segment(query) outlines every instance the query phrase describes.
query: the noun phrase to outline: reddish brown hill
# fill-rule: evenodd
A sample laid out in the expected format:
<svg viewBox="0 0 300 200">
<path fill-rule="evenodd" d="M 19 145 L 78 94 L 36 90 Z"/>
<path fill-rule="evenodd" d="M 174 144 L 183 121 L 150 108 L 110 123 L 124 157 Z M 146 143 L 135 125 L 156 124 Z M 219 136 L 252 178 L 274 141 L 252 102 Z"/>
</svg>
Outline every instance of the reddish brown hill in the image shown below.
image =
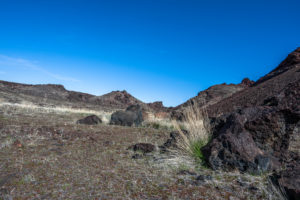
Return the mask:
<svg viewBox="0 0 300 200">
<path fill-rule="evenodd" d="M 130 105 L 136 104 L 147 105 L 125 91 L 115 91 L 101 96 L 97 96 L 79 92 L 69 91 L 64 88 L 64 86 L 60 85 L 49 84 L 43 85 L 38 85 L 22 84 L 3 81 L 0 81 L 0 96 L 3 101 L 14 103 L 19 103 L 25 101 L 41 105 L 66 106 L 78 107 L 83 108 L 95 108 L 108 110 L 111 109 L 124 109 Z"/>
<path fill-rule="evenodd" d="M 227 84 L 225 83 L 217 85 L 212 86 L 205 90 L 198 93 L 198 95 L 190 99 L 186 102 L 172 109 L 172 116 L 173 118 L 182 119 L 182 112 L 185 108 L 186 107 L 192 104 L 198 104 L 196 105 L 202 107 L 206 106 L 205 107 L 216 104 L 224 99 L 229 97 L 236 93 L 245 89 L 246 88 L 250 87 L 254 82 L 248 79 L 249 78 L 244 78 L 240 84 Z"/>
<path fill-rule="evenodd" d="M 186 102 L 176 107 L 176 109 L 183 107 L 185 107 L 190 104 L 191 101 L 196 102 L 201 106 L 206 105 L 210 105 L 214 104 L 227 97 L 245 88 L 245 86 L 240 84 L 237 85 L 233 84 L 228 84 L 222 83 L 224 84 L 215 85 L 203 91 L 199 92 L 197 96 L 192 98 Z"/>
<path fill-rule="evenodd" d="M 285 72 L 289 70 L 294 68 L 296 65 L 300 63 L 300 48 L 299 46 L 294 52 L 290 53 L 286 59 L 277 67 L 269 73 L 266 75 L 260 78 L 254 85 L 257 85 L 268 80 Z"/>
<path fill-rule="evenodd" d="M 122 90 L 124 91 L 114 91 L 96 98 L 101 99 L 102 103 L 102 105 L 111 106 L 115 106 L 119 107 L 126 108 L 130 105 L 138 104 L 143 105 L 145 104 L 141 101 L 137 99 L 127 92 L 128 91 Z"/>
<path fill-rule="evenodd" d="M 253 84 L 253 86 L 246 88 L 222 100 L 215 104 L 208 107 L 208 109 L 210 116 L 217 116 L 221 114 L 231 112 L 236 109 L 241 108 L 258 105 L 262 105 L 264 101 L 268 98 L 276 95 L 280 93 L 288 84 L 293 83 L 299 81 L 300 77 L 300 47 L 293 52 L 276 68 Z"/>
</svg>

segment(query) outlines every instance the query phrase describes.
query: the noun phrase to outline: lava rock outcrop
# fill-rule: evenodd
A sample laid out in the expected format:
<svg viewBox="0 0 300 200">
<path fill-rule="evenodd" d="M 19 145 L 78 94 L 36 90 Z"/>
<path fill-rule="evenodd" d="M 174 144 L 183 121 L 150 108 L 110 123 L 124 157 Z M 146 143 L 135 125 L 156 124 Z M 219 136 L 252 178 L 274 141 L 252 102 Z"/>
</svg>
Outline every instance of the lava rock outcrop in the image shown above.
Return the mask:
<svg viewBox="0 0 300 200">
<path fill-rule="evenodd" d="M 124 111 L 116 111 L 116 112 L 112 114 L 110 122 L 111 125 L 132 126 L 135 125 L 135 126 L 139 126 L 143 122 L 143 118 L 142 109 L 140 105 L 131 105 Z"/>
</svg>

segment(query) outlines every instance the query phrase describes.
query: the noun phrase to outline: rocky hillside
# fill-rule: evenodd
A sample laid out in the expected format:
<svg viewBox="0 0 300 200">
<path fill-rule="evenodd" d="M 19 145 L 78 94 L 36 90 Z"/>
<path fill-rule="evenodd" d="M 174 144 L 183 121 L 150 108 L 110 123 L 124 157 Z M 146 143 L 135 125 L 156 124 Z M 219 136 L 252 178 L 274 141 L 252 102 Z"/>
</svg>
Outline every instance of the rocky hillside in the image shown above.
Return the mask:
<svg viewBox="0 0 300 200">
<path fill-rule="evenodd" d="M 177 119 L 182 120 L 182 113 L 185 108 L 190 105 L 196 104 L 201 107 L 206 107 L 211 106 L 221 101 L 226 98 L 231 96 L 236 93 L 245 89 L 251 86 L 254 82 L 246 78 L 239 84 L 227 84 L 225 83 L 217 85 L 212 86 L 207 89 L 203 91 L 199 92 L 197 96 L 190 99 L 186 102 L 172 109 L 172 117 Z"/>
<path fill-rule="evenodd" d="M 162 111 L 160 110 L 166 111 L 167 110 L 162 104 L 162 102 L 156 102 L 147 104 L 141 101 L 134 97 L 125 90 L 121 91 L 113 91 L 107 94 L 101 96 L 97 96 L 85 93 L 70 91 L 66 90 L 63 85 L 45 84 L 47 85 L 36 85 L 22 84 L 3 81 L 0 81 L 0 99 L 5 102 L 16 103 L 28 102 L 42 106 L 66 106 L 76 108 L 82 108 L 108 110 L 124 109 L 131 105 L 140 104 L 145 110 Z"/>
<path fill-rule="evenodd" d="M 210 167 L 216 170 L 236 170 L 259 174 L 267 172 L 273 172 L 272 180 L 281 189 L 288 199 L 300 199 L 300 150 L 300 51 L 300 47 L 287 56 L 287 58 L 282 62 L 272 71 L 255 82 L 245 79 L 239 85 L 229 84 L 215 85 L 199 93 L 196 97 L 192 98 L 185 103 L 175 108 L 172 112 L 172 117 L 183 120 L 183 112 L 188 105 L 192 105 L 206 109 L 211 122 L 211 128 L 212 138 L 206 146 L 201 148 L 207 163 Z"/>
<path fill-rule="evenodd" d="M 262 105 L 269 98 L 278 94 L 284 90 L 288 85 L 299 81 L 300 75 L 300 48 L 298 48 L 287 57 L 279 66 L 269 73 L 261 78 L 250 87 L 248 87 L 230 96 L 215 104 L 208 107 L 208 109 L 210 116 L 217 116 L 222 114 L 231 112 L 239 108 L 245 108 L 251 106 L 258 105 Z"/>
<path fill-rule="evenodd" d="M 288 199 L 300 199 L 300 157 L 299 153 L 300 145 L 300 61 L 300 47 L 287 57 L 278 67 L 249 87 L 228 97 L 217 103 L 208 107 L 209 114 L 212 118 L 212 139 L 202 150 L 207 161 L 210 167 L 214 169 L 236 169 L 253 173 L 273 172 L 272 181 L 282 189 Z"/>
<path fill-rule="evenodd" d="M 219 116 L 225 113 L 229 113 L 239 108 L 244 108 L 255 105 L 260 105 L 269 97 L 271 97 L 281 92 L 288 84 L 293 83 L 299 80 L 300 68 L 299 70 L 300 60 L 300 47 L 294 51 L 295 52 L 290 53 L 286 59 L 281 63 L 276 68 L 266 75 L 262 77 L 256 82 L 250 80 L 246 78 L 239 84 L 225 84 L 215 85 L 203 91 L 199 92 L 197 96 L 190 99 L 186 102 L 172 109 L 172 113 L 173 117 L 181 119 L 180 118 L 182 110 L 187 106 L 195 103 L 201 107 L 206 107 L 211 117 Z"/>
</svg>

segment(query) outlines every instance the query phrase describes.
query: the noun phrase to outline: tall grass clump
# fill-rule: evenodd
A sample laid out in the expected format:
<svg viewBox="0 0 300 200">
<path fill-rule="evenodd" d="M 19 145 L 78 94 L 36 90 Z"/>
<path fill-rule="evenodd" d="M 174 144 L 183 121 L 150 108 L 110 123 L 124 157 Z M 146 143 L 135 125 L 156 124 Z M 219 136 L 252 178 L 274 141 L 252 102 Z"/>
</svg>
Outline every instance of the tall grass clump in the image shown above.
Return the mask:
<svg viewBox="0 0 300 200">
<path fill-rule="evenodd" d="M 195 159 L 203 164 L 205 163 L 203 154 L 201 149 L 208 143 L 211 137 L 208 116 L 207 112 L 205 108 L 201 107 L 195 102 L 191 102 L 188 106 L 184 108 L 183 113 L 183 122 L 173 121 L 174 125 L 176 129 L 179 133 L 179 139 L 177 145 L 180 151 L 191 156 Z M 187 132 L 183 131 L 184 128 Z"/>
</svg>

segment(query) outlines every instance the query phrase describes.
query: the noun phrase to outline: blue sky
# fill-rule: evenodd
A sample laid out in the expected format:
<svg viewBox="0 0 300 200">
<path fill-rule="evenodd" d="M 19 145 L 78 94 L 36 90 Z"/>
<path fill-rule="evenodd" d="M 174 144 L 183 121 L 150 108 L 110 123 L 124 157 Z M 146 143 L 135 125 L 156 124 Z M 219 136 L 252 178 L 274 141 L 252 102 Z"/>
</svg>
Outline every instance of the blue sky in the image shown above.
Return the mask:
<svg viewBox="0 0 300 200">
<path fill-rule="evenodd" d="M 286 57 L 288 53 L 300 46 L 300 0 L 253 0 L 249 1 L 217 0 L 93 0 L 35 0 L 0 0 L 0 79 L 10 81 L 35 84 L 46 83 L 64 84 L 67 89 L 100 95 L 115 90 L 125 90 L 141 100 L 147 102 L 162 100 L 166 106 L 175 106 L 194 96 L 201 90 L 205 89 L 214 84 L 227 83 L 238 83 L 245 77 L 255 80 L 267 73 L 275 67 Z"/>
</svg>

